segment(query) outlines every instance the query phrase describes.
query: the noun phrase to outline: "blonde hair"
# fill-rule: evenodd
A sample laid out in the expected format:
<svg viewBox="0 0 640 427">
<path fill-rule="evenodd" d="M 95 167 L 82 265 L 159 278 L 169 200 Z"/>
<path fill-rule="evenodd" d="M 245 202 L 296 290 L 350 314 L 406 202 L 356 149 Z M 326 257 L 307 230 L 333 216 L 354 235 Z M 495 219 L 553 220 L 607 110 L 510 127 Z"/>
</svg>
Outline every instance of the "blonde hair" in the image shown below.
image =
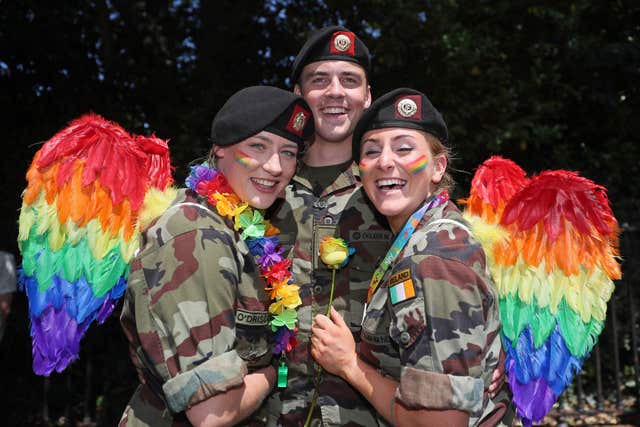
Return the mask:
<svg viewBox="0 0 640 427">
<path fill-rule="evenodd" d="M 426 140 L 430 147 L 431 152 L 434 157 L 444 155 L 447 161 L 447 166 L 442 178 L 436 186 L 438 190 L 444 189 L 450 192 L 455 188 L 455 182 L 452 176 L 449 172 L 450 167 L 449 167 L 452 157 L 450 148 L 446 146 L 435 136 L 426 132 L 422 132 Z"/>
</svg>

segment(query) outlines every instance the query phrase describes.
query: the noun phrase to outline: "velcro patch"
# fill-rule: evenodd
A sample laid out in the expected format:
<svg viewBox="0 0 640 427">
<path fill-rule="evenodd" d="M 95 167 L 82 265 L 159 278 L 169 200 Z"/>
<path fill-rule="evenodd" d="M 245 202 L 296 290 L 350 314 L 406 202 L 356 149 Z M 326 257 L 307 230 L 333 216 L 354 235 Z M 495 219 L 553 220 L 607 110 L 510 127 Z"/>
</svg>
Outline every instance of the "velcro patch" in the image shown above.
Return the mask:
<svg viewBox="0 0 640 427">
<path fill-rule="evenodd" d="M 411 273 L 410 269 L 405 269 L 391 276 L 389 280 L 389 292 L 392 304 L 393 305 L 412 299 L 416 297 L 414 286 L 411 277 Z"/>
<path fill-rule="evenodd" d="M 270 320 L 270 313 L 267 311 L 252 311 L 240 309 L 236 310 L 235 318 L 236 324 L 250 326 L 263 326 L 268 324 Z"/>
</svg>

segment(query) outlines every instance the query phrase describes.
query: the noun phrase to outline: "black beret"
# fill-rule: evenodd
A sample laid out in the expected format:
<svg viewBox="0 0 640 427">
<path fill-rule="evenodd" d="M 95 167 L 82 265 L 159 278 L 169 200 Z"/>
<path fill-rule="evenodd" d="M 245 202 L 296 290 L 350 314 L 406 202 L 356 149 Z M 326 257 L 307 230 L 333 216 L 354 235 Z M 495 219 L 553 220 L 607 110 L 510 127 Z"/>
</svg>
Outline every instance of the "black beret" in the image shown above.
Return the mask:
<svg viewBox="0 0 640 427">
<path fill-rule="evenodd" d="M 406 128 L 424 131 L 436 137 L 444 144 L 448 144 L 448 130 L 442 116 L 423 93 L 409 88 L 399 88 L 385 94 L 374 101 L 364 113 L 355 128 L 352 140 L 353 157 L 358 162 L 360 158 L 360 145 L 363 135 L 370 130 L 386 128 Z"/>
<path fill-rule="evenodd" d="M 319 30 L 310 36 L 301 49 L 295 59 L 292 68 L 292 83 L 297 83 L 303 68 L 307 65 L 314 62 L 328 60 L 339 60 L 352 62 L 361 66 L 369 75 L 370 69 L 370 54 L 368 49 L 361 39 L 356 36 L 352 31 L 340 26 L 331 26 Z"/>
<path fill-rule="evenodd" d="M 232 95 L 220 109 L 213 120 L 211 130 L 211 137 L 213 144 L 220 146 L 228 146 L 239 142 L 264 130 L 277 134 L 298 144 L 302 144 L 314 134 L 314 122 L 311 111 L 308 105 L 300 96 L 285 90 L 269 86 L 253 86 L 241 90 Z"/>
</svg>

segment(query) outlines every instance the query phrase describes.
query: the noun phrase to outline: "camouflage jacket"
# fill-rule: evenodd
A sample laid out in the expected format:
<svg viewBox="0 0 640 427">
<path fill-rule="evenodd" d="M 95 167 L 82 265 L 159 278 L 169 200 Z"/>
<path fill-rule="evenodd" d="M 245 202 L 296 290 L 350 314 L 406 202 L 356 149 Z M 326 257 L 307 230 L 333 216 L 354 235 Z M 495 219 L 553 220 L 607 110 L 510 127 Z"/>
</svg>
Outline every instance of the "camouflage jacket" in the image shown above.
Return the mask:
<svg viewBox="0 0 640 427">
<path fill-rule="evenodd" d="M 134 394 L 125 412 L 121 425 L 188 425 L 183 411 L 195 404 L 243 383 L 243 378 L 251 369 L 268 365 L 271 359 L 269 315 L 267 309 L 269 300 L 252 256 L 230 222 L 220 216 L 192 192 L 182 190 L 172 205 L 145 231 L 142 249 L 132 263 L 121 320 L 122 327 L 130 343 L 131 357 L 143 383 Z"/>
<path fill-rule="evenodd" d="M 286 191 L 286 200 L 270 212 L 270 219 L 281 231 L 281 242 L 286 247 L 292 247 L 289 256 L 293 263 L 293 275 L 300 288 L 302 304 L 298 309 L 298 345 L 288 357 L 289 378 L 287 387 L 273 392 L 259 411 L 270 424 L 291 425 L 302 425 L 306 419 L 314 389 L 314 361 L 310 354 L 310 329 L 314 315 L 326 313 L 331 285 L 331 270 L 324 265 L 318 255 L 319 243 L 323 236 L 343 237 L 357 250 L 348 265 L 338 270 L 336 276 L 333 306 L 338 310 L 352 330 L 356 339 L 359 335 L 364 304 L 370 279 L 378 259 L 385 254 L 392 233 L 387 229 L 385 220 L 377 215 L 361 189 L 357 165 L 353 164 L 338 176 L 334 183 L 319 194 L 313 194 L 311 182 L 297 175 Z M 311 425 L 317 425 L 321 418 L 324 425 L 378 425 L 373 407 L 356 391 L 340 378 L 326 373 L 322 374 L 319 396 Z"/>
<path fill-rule="evenodd" d="M 360 354 L 363 359 L 400 383 L 396 393 L 396 400 L 409 408 L 462 409 L 470 413 L 469 425 L 476 425 L 483 419 L 492 419 L 491 425 L 498 423 L 504 411 L 504 406 L 497 407 L 484 391 L 489 386 L 492 374 L 497 365 L 501 347 L 499 313 L 483 249 L 471 234 L 458 209 L 451 201 L 427 212 L 404 248 L 387 271 L 367 307 L 361 333 Z"/>
</svg>

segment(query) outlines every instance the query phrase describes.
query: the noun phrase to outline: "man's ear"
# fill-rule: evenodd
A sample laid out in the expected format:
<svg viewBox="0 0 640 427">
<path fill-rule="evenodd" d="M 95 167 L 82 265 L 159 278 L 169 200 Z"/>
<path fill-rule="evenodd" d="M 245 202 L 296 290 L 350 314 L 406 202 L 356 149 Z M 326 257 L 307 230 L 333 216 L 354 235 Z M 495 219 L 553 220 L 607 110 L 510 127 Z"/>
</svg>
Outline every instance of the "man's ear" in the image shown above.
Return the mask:
<svg viewBox="0 0 640 427">
<path fill-rule="evenodd" d="M 370 85 L 367 85 L 367 99 L 364 106 L 366 107 L 364 108 L 369 108 L 372 102 L 372 96 L 371 92 Z"/>
<path fill-rule="evenodd" d="M 302 96 L 301 90 L 299 84 L 296 83 L 294 86 L 293 92 L 297 95 Z"/>
</svg>

